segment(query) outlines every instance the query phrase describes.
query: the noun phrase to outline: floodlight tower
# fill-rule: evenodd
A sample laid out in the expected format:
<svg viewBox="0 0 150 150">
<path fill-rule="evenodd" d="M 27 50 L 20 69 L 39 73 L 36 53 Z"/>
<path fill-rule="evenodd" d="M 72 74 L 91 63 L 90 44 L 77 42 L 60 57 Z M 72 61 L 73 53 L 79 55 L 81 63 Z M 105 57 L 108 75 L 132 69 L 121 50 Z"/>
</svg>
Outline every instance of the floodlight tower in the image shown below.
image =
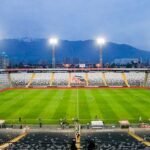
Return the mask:
<svg viewBox="0 0 150 150">
<path fill-rule="evenodd" d="M 55 68 L 55 47 L 58 43 L 58 39 L 56 38 L 50 38 L 48 42 L 49 42 L 50 45 L 52 45 L 52 68 Z"/>
<path fill-rule="evenodd" d="M 104 44 L 106 43 L 105 39 L 103 38 L 97 38 L 96 43 L 97 41 L 97 43 L 100 47 L 100 67 L 103 67 L 103 59 L 102 54 L 103 50 L 102 52 L 103 48 L 102 50 Z"/>
</svg>

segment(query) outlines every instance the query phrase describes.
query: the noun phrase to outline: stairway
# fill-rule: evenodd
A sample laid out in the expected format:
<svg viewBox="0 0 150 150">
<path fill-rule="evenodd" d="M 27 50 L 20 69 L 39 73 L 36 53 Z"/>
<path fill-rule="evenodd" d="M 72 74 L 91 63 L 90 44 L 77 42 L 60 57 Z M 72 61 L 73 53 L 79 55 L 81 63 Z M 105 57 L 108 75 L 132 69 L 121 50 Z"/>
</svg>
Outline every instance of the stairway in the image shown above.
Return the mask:
<svg viewBox="0 0 150 150">
<path fill-rule="evenodd" d="M 129 131 L 128 134 L 138 141 L 144 144 L 149 147 L 150 147 L 150 142 L 146 141 L 141 137 L 132 132 Z"/>
<path fill-rule="evenodd" d="M 85 76 L 86 86 L 90 85 L 89 84 L 88 79 L 88 73 L 86 71 Z"/>
<path fill-rule="evenodd" d="M 68 85 L 68 87 L 70 87 L 71 81 L 71 72 L 69 72 Z"/>
<path fill-rule="evenodd" d="M 36 75 L 37 74 L 33 73 L 32 74 L 31 78 L 26 86 L 28 88 L 32 83 Z"/>
<path fill-rule="evenodd" d="M 50 82 L 50 86 L 54 85 L 53 84 L 55 74 L 56 73 L 52 72 Z"/>
<path fill-rule="evenodd" d="M 149 73 L 145 72 L 144 85 L 145 86 L 147 86 L 148 76 L 149 78 Z"/>
<path fill-rule="evenodd" d="M 26 132 L 22 134 L 7 142 L 1 145 L 0 146 L 0 150 L 2 150 L 6 149 L 11 145 L 17 142 L 27 135 L 27 132 Z"/>
<path fill-rule="evenodd" d="M 8 73 L 8 78 L 10 89 L 12 86 L 12 82 L 10 73 Z"/>
<path fill-rule="evenodd" d="M 106 77 L 104 71 L 102 74 L 102 80 L 104 85 L 107 86 L 108 86 L 106 81 Z"/>
<path fill-rule="evenodd" d="M 129 84 L 125 73 L 122 73 L 122 78 L 127 87 L 131 87 L 130 86 Z"/>
</svg>

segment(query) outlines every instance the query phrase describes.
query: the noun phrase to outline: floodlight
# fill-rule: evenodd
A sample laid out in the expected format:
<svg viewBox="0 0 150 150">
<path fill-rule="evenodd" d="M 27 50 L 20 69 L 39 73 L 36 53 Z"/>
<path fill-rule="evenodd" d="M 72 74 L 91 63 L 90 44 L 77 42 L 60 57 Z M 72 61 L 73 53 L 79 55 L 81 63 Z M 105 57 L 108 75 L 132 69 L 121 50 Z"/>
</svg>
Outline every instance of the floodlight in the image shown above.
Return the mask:
<svg viewBox="0 0 150 150">
<path fill-rule="evenodd" d="M 104 45 L 106 42 L 104 38 L 97 38 L 97 40 L 96 41 L 98 45 Z"/>
<path fill-rule="evenodd" d="M 100 47 L 100 59 L 99 63 L 100 61 L 100 66 L 103 67 L 103 61 L 102 50 L 103 52 L 102 48 L 103 46 L 106 42 L 104 38 L 98 38 L 97 37 L 96 42 Z"/>
<path fill-rule="evenodd" d="M 55 68 L 55 45 L 59 44 L 58 43 L 58 39 L 56 38 L 50 38 L 48 41 L 51 46 L 52 44 L 52 67 Z"/>
<path fill-rule="evenodd" d="M 49 44 L 53 45 L 57 45 L 58 41 L 58 39 L 56 38 L 50 38 L 49 40 Z"/>
</svg>

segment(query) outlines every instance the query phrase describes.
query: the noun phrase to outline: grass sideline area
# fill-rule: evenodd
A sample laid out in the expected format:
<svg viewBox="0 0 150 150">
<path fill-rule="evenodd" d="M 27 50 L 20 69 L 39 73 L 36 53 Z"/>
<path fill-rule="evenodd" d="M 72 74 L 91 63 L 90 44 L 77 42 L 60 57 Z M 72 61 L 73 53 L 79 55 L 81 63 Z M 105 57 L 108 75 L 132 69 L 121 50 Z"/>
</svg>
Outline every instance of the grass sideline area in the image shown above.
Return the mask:
<svg viewBox="0 0 150 150">
<path fill-rule="evenodd" d="M 124 88 L 101 88 L 99 89 L 16 89 L 18 90 L 13 89 L 0 92 L 0 119 L 4 119 L 7 123 L 11 123 L 15 124 L 18 123 L 18 118 L 21 117 L 23 123 L 32 124 L 39 123 L 39 118 L 41 118 L 43 124 L 58 124 L 60 118 L 65 118 L 70 123 L 72 123 L 72 118 L 79 118 L 80 123 L 85 123 L 89 122 L 98 118 L 104 121 L 104 123 L 118 123 L 119 120 L 123 120 L 128 119 L 131 123 L 135 123 L 139 122 L 140 115 L 143 121 L 147 122 L 150 117 L 150 90 L 142 88 L 130 88 L 132 89 Z"/>
</svg>

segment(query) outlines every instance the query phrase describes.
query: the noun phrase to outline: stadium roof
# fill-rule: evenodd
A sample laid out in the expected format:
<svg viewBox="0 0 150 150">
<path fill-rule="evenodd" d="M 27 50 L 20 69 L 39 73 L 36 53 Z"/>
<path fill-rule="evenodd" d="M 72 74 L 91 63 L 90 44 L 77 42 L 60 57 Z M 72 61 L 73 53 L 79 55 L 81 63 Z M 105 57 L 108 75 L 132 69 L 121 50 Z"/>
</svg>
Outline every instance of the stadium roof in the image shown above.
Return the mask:
<svg viewBox="0 0 150 150">
<path fill-rule="evenodd" d="M 150 72 L 150 68 L 55 68 L 57 69 L 48 68 L 44 69 L 46 68 L 20 68 L 22 69 L 18 68 L 14 68 L 16 69 L 0 69 L 0 72 L 6 72 L 21 71 L 146 71 Z"/>
</svg>

